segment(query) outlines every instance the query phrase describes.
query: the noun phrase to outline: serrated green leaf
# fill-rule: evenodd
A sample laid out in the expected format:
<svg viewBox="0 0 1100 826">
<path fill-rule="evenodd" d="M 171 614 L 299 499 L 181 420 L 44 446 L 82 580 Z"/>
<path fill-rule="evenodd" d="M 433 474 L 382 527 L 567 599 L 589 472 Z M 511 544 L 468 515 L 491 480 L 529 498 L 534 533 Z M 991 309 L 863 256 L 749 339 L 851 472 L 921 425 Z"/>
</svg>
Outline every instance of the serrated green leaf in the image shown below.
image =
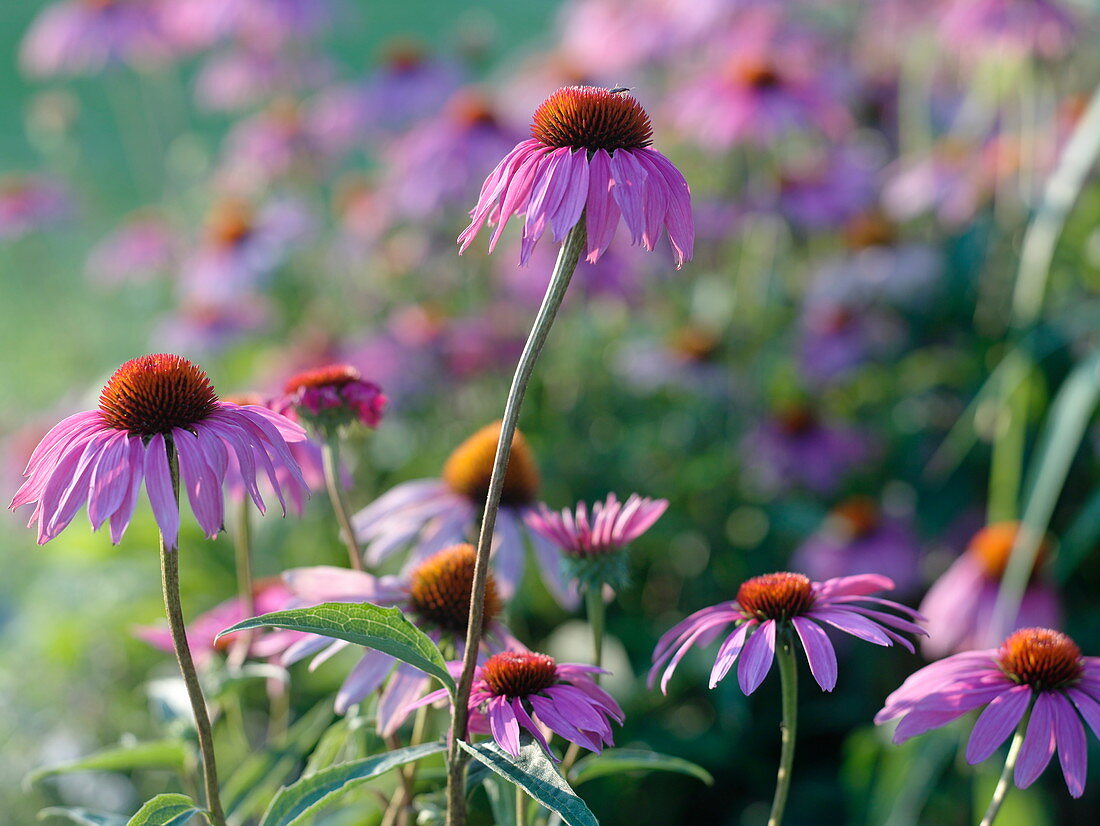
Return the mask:
<svg viewBox="0 0 1100 826">
<path fill-rule="evenodd" d="M 281 789 L 271 802 L 261 821 L 261 826 L 291 826 L 311 822 L 305 818 L 322 806 L 330 798 L 398 766 L 444 751 L 445 744 L 438 742 L 404 748 L 383 754 L 335 766 L 303 778 L 292 784 Z"/>
<path fill-rule="evenodd" d="M 38 816 L 39 821 L 54 817 L 64 818 L 80 826 L 127 826 L 127 817 L 108 813 L 96 812 L 88 809 L 77 807 L 52 807 L 39 811 Z"/>
<path fill-rule="evenodd" d="M 575 794 L 570 786 L 557 771 L 540 746 L 527 735 L 522 735 L 519 758 L 513 758 L 494 741 L 471 744 L 460 740 L 460 747 L 499 775 L 522 788 L 541 805 L 558 814 L 567 826 L 598 826 L 598 821 L 582 799 Z"/>
<path fill-rule="evenodd" d="M 202 811 L 188 796 L 181 794 L 161 794 L 146 802 L 128 822 L 126 826 L 182 826 L 190 821 L 193 816 Z"/>
<path fill-rule="evenodd" d="M 221 632 L 218 637 L 238 631 L 264 627 L 275 627 L 316 634 L 346 641 L 386 653 L 436 678 L 453 694 L 455 683 L 436 644 L 406 618 L 397 607 L 386 608 L 369 603 L 325 603 L 316 606 L 269 613 L 237 624 Z"/>
<path fill-rule="evenodd" d="M 713 785 L 713 777 L 702 767 L 681 758 L 649 751 L 634 749 L 609 749 L 598 755 L 590 755 L 577 762 L 570 773 L 570 778 L 574 786 L 599 777 L 630 771 L 660 771 L 677 773 L 695 777 L 707 785 Z"/>
<path fill-rule="evenodd" d="M 186 760 L 186 750 L 184 744 L 179 740 L 148 741 L 108 748 L 71 762 L 42 768 L 29 773 L 23 781 L 27 787 L 48 776 L 77 771 L 127 771 L 137 769 L 166 769 L 183 770 Z"/>
<path fill-rule="evenodd" d="M 322 701 L 292 725 L 282 743 L 259 751 L 247 757 L 230 777 L 223 790 L 222 797 L 227 813 L 237 820 L 243 820 L 258 814 L 294 768 L 309 754 L 332 720 L 333 713 L 330 701 Z"/>
</svg>

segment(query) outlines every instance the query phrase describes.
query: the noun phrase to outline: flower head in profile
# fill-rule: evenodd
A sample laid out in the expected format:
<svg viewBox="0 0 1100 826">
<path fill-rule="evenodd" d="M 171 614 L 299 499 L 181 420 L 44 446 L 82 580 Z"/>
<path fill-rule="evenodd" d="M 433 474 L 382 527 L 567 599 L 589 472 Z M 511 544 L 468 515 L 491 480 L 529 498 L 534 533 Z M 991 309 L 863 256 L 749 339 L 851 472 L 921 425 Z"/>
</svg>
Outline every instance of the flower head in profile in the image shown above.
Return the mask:
<svg viewBox="0 0 1100 826">
<path fill-rule="evenodd" d="M 1065 634 L 1046 628 L 1023 628 L 1012 633 L 998 648 L 962 652 L 928 665 L 911 675 L 888 699 L 874 721 L 879 724 L 901 717 L 893 736 L 895 744 L 944 725 L 976 709 L 984 707 L 973 728 L 966 751 L 967 761 L 973 765 L 990 757 L 1030 713 L 1014 770 L 1015 785 L 1025 789 L 1039 777 L 1057 749 L 1066 784 L 1073 797 L 1081 796 L 1085 784 L 1087 745 L 1082 719 L 1100 737 L 1100 657 L 1082 657 L 1079 647 Z"/>
<path fill-rule="evenodd" d="M 625 718 L 617 702 L 594 682 L 591 675 L 604 671 L 594 666 L 571 663 L 559 663 L 548 655 L 526 651 L 505 651 L 492 656 L 476 669 L 469 701 L 470 714 L 469 731 L 476 733 L 490 733 L 501 748 L 514 757 L 520 756 L 520 730 L 528 732 L 551 758 L 556 759 L 543 733 L 543 727 L 571 742 L 598 754 L 605 746 L 613 746 L 611 719 L 621 724 Z M 448 695 L 445 689 L 426 695 L 417 705 L 446 699 Z"/>
<path fill-rule="evenodd" d="M 627 580 L 626 547 L 650 528 L 668 507 L 668 500 L 654 500 L 633 494 L 623 504 L 612 492 L 604 501 L 595 503 L 590 511 L 583 501 L 573 511 L 565 507 L 559 514 L 540 504 L 538 511 L 527 513 L 525 520 L 529 528 L 554 543 L 562 552 L 566 569 L 571 579 L 577 580 L 585 587 L 599 587 L 606 583 L 620 589 Z"/>
<path fill-rule="evenodd" d="M 472 222 L 457 239 L 464 251 L 486 223 L 496 226 L 488 246 L 491 253 L 512 215 L 525 214 L 520 260 L 525 264 L 547 227 L 559 244 L 583 217 L 587 234 L 586 259 L 594 264 L 611 243 L 621 216 L 635 242 L 652 251 L 663 228 L 667 230 L 679 267 L 692 256 L 694 233 L 689 188 L 683 176 L 665 156 L 651 148 L 652 132 L 649 116 L 636 99 L 624 91 L 588 86 L 569 86 L 552 93 L 535 111 L 529 139 L 521 142 L 503 158 L 484 183 L 477 205 L 471 212 Z"/>
<path fill-rule="evenodd" d="M 286 382 L 284 395 L 276 406 L 281 412 L 306 421 L 323 434 L 332 433 L 358 422 L 372 430 L 380 424 L 387 399 L 377 384 L 363 379 L 357 368 L 347 364 L 333 364 L 296 374 Z"/>
<path fill-rule="evenodd" d="M 961 556 L 932 584 L 920 606 L 920 610 L 927 618 L 929 637 L 922 642 L 922 652 L 931 659 L 994 644 L 1005 631 L 1031 626 L 1058 627 L 1062 618 L 1057 590 L 1045 581 L 1042 570 L 1050 549 L 1046 543 L 1042 544 L 1016 616 L 1009 627 L 999 630 L 994 627 L 994 613 L 1001 581 L 1021 528 L 1019 522 L 1002 522 L 988 525 L 976 533 Z"/>
<path fill-rule="evenodd" d="M 441 477 L 408 481 L 397 485 L 352 517 L 358 540 L 366 544 L 367 562 L 374 567 L 400 549 L 412 546 L 409 564 L 414 565 L 440 549 L 471 539 L 487 495 L 501 422 L 495 422 L 477 431 L 454 450 L 443 466 Z M 535 511 L 540 479 L 533 453 L 521 432 L 516 430 L 505 477 L 492 548 L 495 575 L 503 597 L 511 597 L 523 575 L 526 555 L 524 533 L 528 535 L 542 570 L 545 585 L 562 605 L 574 605 L 577 600 L 576 590 L 568 585 L 562 574 L 558 551 L 552 542 L 537 533 L 524 531 L 524 516 Z"/>
<path fill-rule="evenodd" d="M 224 509 L 222 492 L 231 452 L 240 465 L 247 490 L 260 511 L 266 510 L 256 482 L 258 469 L 262 470 L 282 503 L 284 487 L 306 486 L 287 443 L 305 439 L 301 426 L 263 407 L 234 405 L 219 400 L 205 372 L 188 360 L 171 354 L 153 354 L 134 359 L 121 366 L 103 387 L 98 408 L 70 416 L 51 429 L 35 449 L 23 474 L 27 478 L 9 506 L 13 509 L 33 503 L 29 525 L 37 521 L 39 545 L 58 536 L 86 502 L 93 531 L 109 520 L 112 540 L 117 543 L 130 523 L 143 479 L 160 530 L 168 547 L 176 546 L 180 518 L 173 458 L 178 460 L 179 477 L 201 528 L 212 539 L 222 528 Z M 280 483 L 275 468 L 285 469 L 289 474 Z"/>
<path fill-rule="evenodd" d="M 297 605 L 310 605 L 325 602 L 366 602 L 398 607 L 437 643 L 448 641 L 460 654 L 464 649 L 476 553 L 471 545 L 462 544 L 439 551 L 405 575 L 377 577 L 345 568 L 322 566 L 294 569 L 284 572 L 283 579 Z M 367 648 L 336 694 L 335 710 L 342 714 L 384 685 L 377 710 L 378 731 L 384 736 L 395 733 L 407 716 L 408 706 L 427 691 L 432 679 L 414 667 L 396 662 L 389 654 Z M 503 606 L 493 575 L 489 575 L 484 605 L 482 646 L 483 654 L 521 646 L 499 619 Z M 280 659 L 285 666 L 314 655 L 311 671 L 350 644 L 319 635 L 306 635 L 296 639 L 287 637 Z"/>
<path fill-rule="evenodd" d="M 679 662 L 693 646 L 709 644 L 732 623 L 734 628 L 720 648 L 710 676 L 710 688 L 718 685 L 739 658 L 738 681 L 743 692 L 750 695 L 762 682 L 773 665 L 778 634 L 792 634 L 801 641 L 813 676 L 823 691 L 832 691 L 837 681 L 837 655 L 824 629 L 826 625 L 881 647 L 898 643 L 912 652 L 913 646 L 901 632 L 919 635 L 927 633 L 916 623 L 923 618 L 907 606 L 872 595 L 879 591 L 893 589 L 893 581 L 881 575 L 867 574 L 814 582 L 802 574 L 783 572 L 757 576 L 742 583 L 735 600 L 699 610 L 672 628 L 660 640 L 653 654 L 649 682 L 651 687 L 660 673 L 663 693 Z"/>
</svg>

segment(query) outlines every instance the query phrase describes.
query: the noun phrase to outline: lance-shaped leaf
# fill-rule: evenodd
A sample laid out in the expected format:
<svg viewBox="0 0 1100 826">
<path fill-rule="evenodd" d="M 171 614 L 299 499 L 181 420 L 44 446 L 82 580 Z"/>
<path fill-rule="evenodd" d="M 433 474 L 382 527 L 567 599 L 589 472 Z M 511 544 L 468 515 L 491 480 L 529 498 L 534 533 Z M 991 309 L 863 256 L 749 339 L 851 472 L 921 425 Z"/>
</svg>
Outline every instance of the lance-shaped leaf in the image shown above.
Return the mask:
<svg viewBox="0 0 1100 826">
<path fill-rule="evenodd" d="M 678 757 L 637 749 L 609 749 L 598 755 L 590 755 L 577 762 L 570 773 L 570 779 L 575 786 L 598 777 L 630 771 L 660 771 L 677 773 L 694 777 L 708 785 L 713 785 L 713 777 L 703 768 L 691 762 Z"/>
<path fill-rule="evenodd" d="M 127 817 L 108 813 L 96 812 L 82 807 L 51 807 L 41 810 L 38 814 L 38 819 L 43 821 L 49 818 L 63 818 L 80 826 L 127 826 Z"/>
<path fill-rule="evenodd" d="M 188 796 L 181 794 L 161 794 L 146 802 L 132 818 L 128 821 L 127 826 L 183 826 L 189 822 L 194 815 L 198 814 L 201 810 Z"/>
<path fill-rule="evenodd" d="M 398 766 L 444 751 L 445 746 L 441 741 L 409 747 L 355 761 L 337 765 L 305 777 L 292 784 L 281 789 L 272 801 L 262 819 L 261 826 L 302 826 L 312 822 L 317 810 L 323 806 L 332 797 Z"/>
<path fill-rule="evenodd" d="M 473 744 L 460 740 L 460 746 L 480 762 L 514 784 L 519 786 L 531 797 L 547 809 L 558 814 L 567 826 L 598 826 L 598 821 L 582 799 L 575 794 L 570 786 L 560 775 L 542 749 L 529 735 L 523 734 L 519 758 L 510 757 L 494 740 Z"/>
<path fill-rule="evenodd" d="M 259 628 L 282 628 L 325 636 L 346 641 L 386 653 L 436 678 L 453 694 L 455 683 L 438 648 L 432 640 L 408 620 L 397 607 L 386 608 L 369 603 L 325 603 L 316 606 L 275 612 L 241 622 L 221 632 L 218 637 L 238 631 Z"/>
<path fill-rule="evenodd" d="M 70 762 L 42 768 L 29 773 L 24 780 L 24 786 L 29 786 L 48 776 L 77 771 L 128 771 L 138 769 L 159 769 L 182 770 L 186 760 L 186 751 L 183 743 L 177 739 L 148 742 L 138 742 L 111 747 Z"/>
</svg>

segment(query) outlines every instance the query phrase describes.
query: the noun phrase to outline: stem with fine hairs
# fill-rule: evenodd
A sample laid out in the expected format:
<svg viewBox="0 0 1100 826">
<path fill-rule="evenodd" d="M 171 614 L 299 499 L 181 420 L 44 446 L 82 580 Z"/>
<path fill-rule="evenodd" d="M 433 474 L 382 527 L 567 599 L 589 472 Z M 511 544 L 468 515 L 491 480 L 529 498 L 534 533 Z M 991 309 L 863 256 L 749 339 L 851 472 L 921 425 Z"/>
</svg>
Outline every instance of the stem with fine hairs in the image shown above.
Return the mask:
<svg viewBox="0 0 1100 826">
<path fill-rule="evenodd" d="M 1027 727 L 1031 714 L 1030 707 L 1021 720 L 1011 744 L 1002 772 L 988 807 L 981 821 L 979 826 L 992 826 L 998 814 L 1003 803 L 1010 785 L 1013 772 L 1024 740 Z"/>
<path fill-rule="evenodd" d="M 549 333 L 587 240 L 584 213 L 563 242 L 543 300 L 519 360 L 506 401 L 478 542 L 462 671 L 456 687 L 447 756 L 447 826 L 462 826 L 466 823 L 464 760 L 459 743 L 467 737 L 468 703 L 481 640 L 484 602 L 492 540 L 507 466 L 524 395 L 536 362 Z"/>
<path fill-rule="evenodd" d="M 337 434 L 328 434 L 323 442 L 322 450 L 323 470 L 328 494 L 341 531 L 342 538 L 348 550 L 350 567 L 360 572 L 364 569 L 361 551 L 355 534 L 347 504 L 344 499 L 340 481 L 339 449 L 341 437 Z"/>
<path fill-rule="evenodd" d="M 766 826 L 780 826 L 789 794 L 794 756 L 797 722 L 797 664 L 789 632 L 784 629 L 782 641 L 776 652 L 781 682 L 782 702 L 781 745 L 781 757 L 777 777 L 777 783 L 771 811 Z"/>
</svg>

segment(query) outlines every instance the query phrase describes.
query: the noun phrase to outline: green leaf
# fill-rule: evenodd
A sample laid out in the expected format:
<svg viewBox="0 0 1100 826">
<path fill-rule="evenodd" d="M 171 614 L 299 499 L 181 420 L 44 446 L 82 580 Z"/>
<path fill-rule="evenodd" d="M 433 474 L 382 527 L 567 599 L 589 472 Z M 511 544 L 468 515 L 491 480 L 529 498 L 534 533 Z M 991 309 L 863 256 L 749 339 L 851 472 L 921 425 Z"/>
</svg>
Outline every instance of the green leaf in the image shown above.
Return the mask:
<svg viewBox="0 0 1100 826">
<path fill-rule="evenodd" d="M 598 777 L 629 771 L 661 771 L 677 773 L 695 777 L 707 785 L 713 785 L 713 777 L 702 767 L 678 757 L 638 749 L 609 749 L 598 755 L 590 755 L 577 762 L 569 774 L 573 784 L 578 785 Z"/>
<path fill-rule="evenodd" d="M 161 794 L 146 802 L 132 818 L 127 822 L 127 826 L 182 826 L 190 821 L 193 816 L 201 811 L 194 802 L 188 796 L 181 794 Z"/>
<path fill-rule="evenodd" d="M 164 769 L 183 770 L 186 760 L 185 744 L 178 740 L 162 740 L 164 741 L 141 742 L 111 747 L 71 762 L 42 768 L 29 773 L 24 780 L 25 786 L 30 786 L 49 776 L 76 771 L 126 771 L 138 769 Z"/>
<path fill-rule="evenodd" d="M 350 725 L 347 717 L 341 717 L 327 729 L 310 755 L 302 776 L 310 775 L 337 763 L 347 748 L 348 739 L 351 735 Z"/>
<path fill-rule="evenodd" d="M 543 806 L 559 815 L 566 826 L 598 826 L 598 821 L 582 799 L 576 795 L 568 784 L 559 774 L 540 746 L 525 734 L 522 738 L 519 758 L 510 757 L 494 740 L 475 744 L 460 741 L 459 745 L 476 759 L 501 776 L 524 789 L 531 797 Z"/>
<path fill-rule="evenodd" d="M 311 817 L 329 798 L 398 766 L 444 751 L 446 746 L 440 742 L 409 747 L 343 764 L 315 773 L 281 789 L 271 802 L 261 821 L 261 826 L 288 826 L 311 823 Z"/>
<path fill-rule="evenodd" d="M 1085 557 L 1100 544 L 1100 488 L 1094 492 L 1063 533 L 1061 539 L 1056 560 L 1056 575 L 1059 582 L 1067 582 Z"/>
<path fill-rule="evenodd" d="M 126 826 L 127 822 L 126 817 L 108 813 L 95 812 L 84 808 L 74 807 L 52 807 L 39 811 L 38 816 L 39 821 L 54 817 L 64 818 L 80 826 Z"/>
<path fill-rule="evenodd" d="M 455 683 L 436 644 L 413 624 L 395 607 L 386 608 L 369 603 L 325 603 L 311 607 L 275 612 L 247 620 L 221 632 L 218 637 L 237 631 L 263 627 L 276 627 L 316 634 L 346 641 L 386 653 L 435 677 L 453 694 Z"/>
<path fill-rule="evenodd" d="M 333 714 L 330 701 L 322 701 L 293 724 L 282 742 L 275 746 L 263 749 L 247 757 L 230 777 L 223 790 L 222 797 L 227 812 L 236 820 L 245 820 L 261 811 L 292 770 L 305 759 L 330 724 Z"/>
</svg>

